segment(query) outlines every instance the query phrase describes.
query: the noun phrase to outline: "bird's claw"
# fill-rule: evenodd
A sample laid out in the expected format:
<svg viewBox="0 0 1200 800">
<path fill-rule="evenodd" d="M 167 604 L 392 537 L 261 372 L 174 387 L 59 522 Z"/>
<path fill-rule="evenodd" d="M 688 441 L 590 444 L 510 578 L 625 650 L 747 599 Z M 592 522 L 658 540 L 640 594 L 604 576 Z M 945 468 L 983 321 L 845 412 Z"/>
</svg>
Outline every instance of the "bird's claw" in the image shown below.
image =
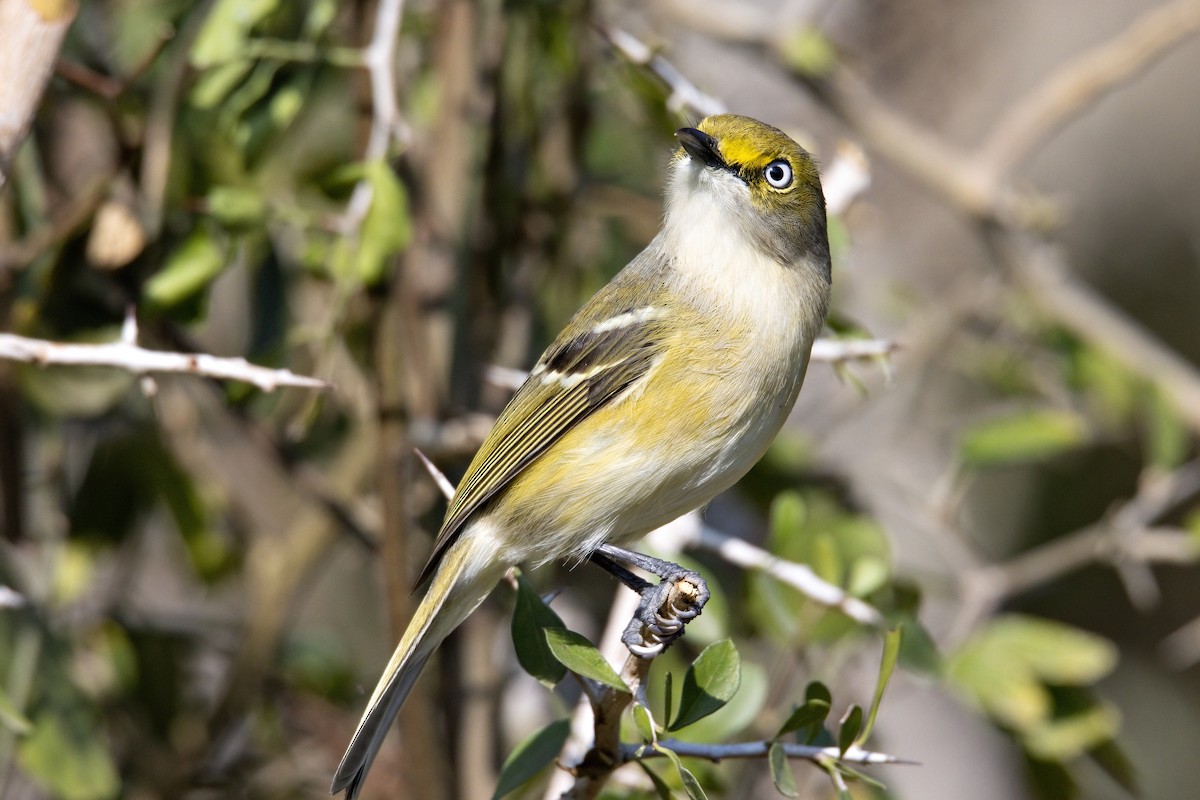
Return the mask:
<svg viewBox="0 0 1200 800">
<path fill-rule="evenodd" d="M 651 658 L 658 655 L 683 634 L 685 625 L 700 614 L 709 597 L 709 591 L 703 578 L 696 572 L 681 570 L 664 578 L 660 583 L 645 590 L 637 612 L 622 636 L 622 640 L 631 653 L 642 658 Z"/>
</svg>

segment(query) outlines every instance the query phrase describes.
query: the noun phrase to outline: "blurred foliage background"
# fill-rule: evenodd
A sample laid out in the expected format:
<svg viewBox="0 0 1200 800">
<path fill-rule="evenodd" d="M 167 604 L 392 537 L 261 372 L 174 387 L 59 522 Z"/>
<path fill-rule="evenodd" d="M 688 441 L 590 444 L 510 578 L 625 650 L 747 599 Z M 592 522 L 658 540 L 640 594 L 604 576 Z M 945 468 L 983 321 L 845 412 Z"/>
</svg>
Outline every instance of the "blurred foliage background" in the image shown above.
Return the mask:
<svg viewBox="0 0 1200 800">
<path fill-rule="evenodd" d="M 526 369 L 566 318 L 654 235 L 672 130 L 697 116 L 690 85 L 731 109 L 788 129 L 831 168 L 850 147 L 866 153 L 871 184 L 833 220 L 836 335 L 891 339 L 901 348 L 888 362 L 814 363 L 792 423 L 760 467 L 706 512 L 705 523 L 797 561 L 910 628 L 871 746 L 921 763 L 870 770 L 887 788 L 854 783 L 854 797 L 941 798 L 1173 798 L 1200 784 L 1200 453 L 1200 139 L 1198 3 L 1119 0 L 914 1 L 409 0 L 393 37 L 386 16 L 399 2 L 111 0 L 81 4 L 33 127 L 0 194 L 0 330 L 53 341 L 110 342 L 133 307 L 144 347 L 241 357 L 329 380 L 333 389 L 262 392 L 234 382 L 0 361 L 0 794 L 7 798 L 320 797 L 409 611 L 411 586 L 445 507 L 411 453 L 416 446 L 456 478 L 508 394 L 491 367 Z M 515 593 L 504 586 L 441 651 L 371 775 L 365 797 L 487 798 L 513 745 L 571 707 L 571 686 L 548 692 L 516 667 L 507 625 Z M 694 734 L 712 742 L 771 737 L 815 678 L 832 688 L 835 713 L 870 700 L 883 636 L 697 544 L 682 556 L 712 576 L 714 603 L 654 669 L 680 675 L 702 646 L 731 635 L 742 655 L 741 692 Z M 598 639 L 615 586 L 595 569 L 546 569 L 530 577 L 572 628 Z M 768 768 L 755 761 L 692 765 L 712 797 L 772 797 Z M 619 28 L 677 67 L 638 63 L 609 44 Z M 803 761 L 794 767 L 801 797 L 830 796 L 829 779 Z M 622 770 L 605 797 L 652 797 L 648 778 Z M 542 797 L 544 774 L 513 796 Z"/>
</svg>

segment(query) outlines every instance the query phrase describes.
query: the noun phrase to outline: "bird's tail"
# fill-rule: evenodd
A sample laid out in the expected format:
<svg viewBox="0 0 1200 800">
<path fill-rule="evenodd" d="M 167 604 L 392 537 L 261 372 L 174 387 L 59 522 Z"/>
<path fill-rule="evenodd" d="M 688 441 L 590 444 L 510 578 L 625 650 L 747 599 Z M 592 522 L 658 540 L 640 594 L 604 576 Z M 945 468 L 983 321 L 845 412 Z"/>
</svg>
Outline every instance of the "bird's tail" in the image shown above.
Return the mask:
<svg viewBox="0 0 1200 800">
<path fill-rule="evenodd" d="M 484 599 L 500 577 L 492 565 L 481 566 L 471 557 L 476 548 L 470 537 L 463 537 L 445 555 L 425 595 L 414 614 L 368 703 L 365 712 L 336 772 L 330 789 L 331 795 L 346 789 L 346 800 L 355 798 L 396 716 L 433 651 Z"/>
</svg>

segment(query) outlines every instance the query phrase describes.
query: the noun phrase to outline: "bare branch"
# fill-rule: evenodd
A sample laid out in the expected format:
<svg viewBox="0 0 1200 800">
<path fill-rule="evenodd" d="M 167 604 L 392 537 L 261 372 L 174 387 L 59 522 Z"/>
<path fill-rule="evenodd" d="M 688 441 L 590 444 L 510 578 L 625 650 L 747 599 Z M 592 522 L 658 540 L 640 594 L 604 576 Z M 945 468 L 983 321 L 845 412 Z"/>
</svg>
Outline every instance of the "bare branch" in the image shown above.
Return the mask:
<svg viewBox="0 0 1200 800">
<path fill-rule="evenodd" d="M 846 361 L 886 357 L 901 348 L 897 343 L 889 340 L 859 339 L 841 339 L 819 338 L 812 345 L 811 360 L 836 364 Z"/>
<path fill-rule="evenodd" d="M 1005 115 L 981 149 L 982 158 L 996 174 L 1007 172 L 1023 160 L 1033 148 L 1095 103 L 1103 96 L 1151 65 L 1173 48 L 1200 30 L 1200 3 L 1195 0 L 1175 0 L 1148 11 L 1112 39 L 1093 48 L 1061 66 L 1032 91 L 1024 95 Z"/>
<path fill-rule="evenodd" d="M 703 92 L 690 81 L 669 61 L 631 34 L 618 28 L 599 26 L 599 32 L 621 56 L 631 63 L 645 68 L 659 79 L 669 91 L 667 107 L 673 112 L 700 117 L 723 113 L 728 109 L 722 101 Z"/>
<path fill-rule="evenodd" d="M 363 160 L 370 162 L 384 159 L 400 125 L 394 64 L 403 8 L 403 0 L 380 0 L 377 6 L 372 39 L 363 52 L 362 63 L 369 75 L 372 100 L 372 121 Z M 370 182 L 365 179 L 357 183 L 345 210 L 338 221 L 338 228 L 345 234 L 357 232 L 371 205 L 373 190 Z"/>
<path fill-rule="evenodd" d="M 712 745 L 668 739 L 659 741 L 659 745 L 683 757 L 704 759 L 716 762 L 728 759 L 765 758 L 772 743 L 767 740 L 748 742 Z M 892 764 L 913 765 L 917 762 L 883 753 L 865 750 L 855 745 L 841 753 L 837 747 L 820 747 L 786 742 L 781 744 L 788 757 L 812 760 L 828 760 L 860 764 Z M 626 761 L 655 757 L 661 755 L 648 749 L 640 753 L 638 747 L 626 745 L 621 754 Z"/>
<path fill-rule="evenodd" d="M 246 382 L 268 392 L 282 386 L 327 389 L 332 385 L 323 380 L 296 374 L 286 369 L 273 369 L 254 365 L 241 358 L 220 357 L 199 353 L 183 353 L 147 350 L 135 344 L 136 324 L 130 329 L 131 315 L 126 321 L 121 340 L 105 344 L 86 344 L 64 343 L 29 338 L 13 334 L 0 333 L 0 358 L 41 365 L 99 366 L 116 368 L 137 374 L 160 373 L 181 373 Z"/>
</svg>

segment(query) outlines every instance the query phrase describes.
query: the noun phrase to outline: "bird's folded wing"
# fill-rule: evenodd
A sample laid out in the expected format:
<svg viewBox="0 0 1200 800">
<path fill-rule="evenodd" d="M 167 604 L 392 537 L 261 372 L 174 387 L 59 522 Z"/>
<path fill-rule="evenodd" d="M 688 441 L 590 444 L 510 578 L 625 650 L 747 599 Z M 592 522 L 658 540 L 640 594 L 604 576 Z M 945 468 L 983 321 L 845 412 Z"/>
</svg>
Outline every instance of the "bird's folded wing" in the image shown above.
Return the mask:
<svg viewBox="0 0 1200 800">
<path fill-rule="evenodd" d="M 418 581 L 418 586 L 430 576 L 471 515 L 579 423 L 615 399 L 648 373 L 664 349 L 662 316 L 653 309 L 633 309 L 604 320 L 572 336 L 570 327 L 553 343 L 503 411 L 458 486 L 431 555 Z"/>
</svg>

